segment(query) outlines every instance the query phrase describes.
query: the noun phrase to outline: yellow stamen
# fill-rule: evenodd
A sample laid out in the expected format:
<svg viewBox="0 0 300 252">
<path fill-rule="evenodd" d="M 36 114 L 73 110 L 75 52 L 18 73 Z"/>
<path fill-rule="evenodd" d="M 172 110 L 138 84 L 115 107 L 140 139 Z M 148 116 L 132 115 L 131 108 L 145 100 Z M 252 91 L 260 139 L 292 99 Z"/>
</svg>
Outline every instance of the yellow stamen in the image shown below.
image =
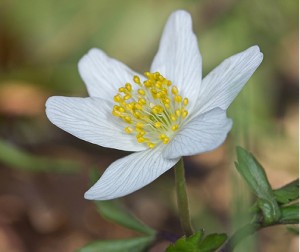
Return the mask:
<svg viewBox="0 0 300 252">
<path fill-rule="evenodd" d="M 158 72 L 153 73 L 145 72 L 146 81 L 141 82 L 139 76 L 133 76 L 133 82 L 135 85 L 128 83 L 118 89 L 118 93 L 112 98 L 116 104 L 111 111 L 113 115 L 121 119 L 126 123 L 130 125 L 124 128 L 124 130 L 127 134 L 135 134 L 136 140 L 139 143 L 147 145 L 150 148 L 154 148 L 160 144 L 168 144 L 177 130 L 180 128 L 184 120 L 188 115 L 187 107 L 189 102 L 187 98 L 181 96 L 178 89 L 171 81 L 167 79 Z"/>
<path fill-rule="evenodd" d="M 133 132 L 133 129 L 130 127 L 126 127 L 125 130 L 125 132 L 129 134 Z"/>
</svg>

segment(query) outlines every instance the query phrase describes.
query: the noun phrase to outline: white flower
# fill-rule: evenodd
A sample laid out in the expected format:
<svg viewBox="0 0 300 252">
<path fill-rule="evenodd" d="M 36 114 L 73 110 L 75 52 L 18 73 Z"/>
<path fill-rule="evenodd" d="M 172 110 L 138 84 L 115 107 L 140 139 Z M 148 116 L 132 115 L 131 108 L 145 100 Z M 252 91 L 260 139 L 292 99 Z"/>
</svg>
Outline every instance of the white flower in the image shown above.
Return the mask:
<svg viewBox="0 0 300 252">
<path fill-rule="evenodd" d="M 90 97 L 86 98 L 56 97 L 50 97 L 46 104 L 46 113 L 51 122 L 66 131 L 81 139 L 104 147 L 135 152 L 112 163 L 97 182 L 85 194 L 85 199 L 106 200 L 123 196 L 133 192 L 148 184 L 175 165 L 182 156 L 192 155 L 209 151 L 214 149 L 223 143 L 233 123 L 226 117 L 226 110 L 264 58 L 258 47 L 254 46 L 225 60 L 202 80 L 202 61 L 196 38 L 192 30 L 191 16 L 187 12 L 179 10 L 171 14 L 165 26 L 158 51 L 148 72 L 143 76 L 133 71 L 120 62 L 109 57 L 99 49 L 92 49 L 79 61 L 79 72 L 87 87 Z"/>
</svg>

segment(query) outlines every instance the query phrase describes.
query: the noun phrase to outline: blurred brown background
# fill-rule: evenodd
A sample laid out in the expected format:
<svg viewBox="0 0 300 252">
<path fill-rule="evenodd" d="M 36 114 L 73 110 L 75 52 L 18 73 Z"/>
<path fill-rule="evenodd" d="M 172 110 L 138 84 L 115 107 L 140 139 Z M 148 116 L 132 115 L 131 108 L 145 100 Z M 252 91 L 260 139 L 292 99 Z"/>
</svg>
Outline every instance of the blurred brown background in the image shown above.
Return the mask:
<svg viewBox="0 0 300 252">
<path fill-rule="evenodd" d="M 265 167 L 271 183 L 276 188 L 298 177 L 298 1 L 266 0 L 176 0 L 172 1 L 162 0 L 129 1 L 115 0 L 88 1 L 72 0 L 0 0 L 0 222 L 0 252 L 71 252 L 93 240 L 131 237 L 137 234 L 101 219 L 93 203 L 84 199 L 83 194 L 89 187 L 89 172 L 93 167 L 103 171 L 109 164 L 126 153 L 99 147 L 82 141 L 58 129 L 47 120 L 44 110 L 45 101 L 50 95 L 87 96 L 86 90 L 77 70 L 77 61 L 92 47 L 99 47 L 113 57 L 122 61 L 137 71 L 147 71 L 156 52 L 163 27 L 168 15 L 175 10 L 181 8 L 191 12 L 202 55 L 205 75 L 225 58 L 255 44 L 259 45 L 264 55 L 264 61 L 242 92 L 230 108 L 229 115 L 234 119 L 234 126 L 226 143 L 215 151 L 186 159 L 186 168 L 191 210 L 195 226 L 210 232 L 230 232 L 245 222 L 246 218 L 243 212 L 248 209 L 250 196 L 246 187 L 234 170 L 234 146 L 241 145 L 251 150 Z M 181 233 L 177 218 L 172 169 L 149 186 L 122 199 L 129 209 L 146 223 L 157 229 Z M 298 237 L 289 232 L 285 227 L 273 227 L 262 231 L 255 237 L 247 241 L 237 251 L 259 251 L 263 252 L 298 251 Z M 163 251 L 166 242 L 154 246 L 151 251 Z"/>
</svg>

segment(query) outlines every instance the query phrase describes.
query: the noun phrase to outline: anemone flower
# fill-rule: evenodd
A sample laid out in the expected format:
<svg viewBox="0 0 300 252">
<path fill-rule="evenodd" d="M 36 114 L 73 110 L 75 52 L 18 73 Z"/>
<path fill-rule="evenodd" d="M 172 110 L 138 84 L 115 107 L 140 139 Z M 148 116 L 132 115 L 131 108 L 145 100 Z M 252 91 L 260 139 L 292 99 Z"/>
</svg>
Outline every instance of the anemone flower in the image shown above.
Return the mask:
<svg viewBox="0 0 300 252">
<path fill-rule="evenodd" d="M 228 107 L 260 64 L 263 58 L 258 46 L 253 46 L 244 51 L 229 57 L 202 79 L 202 60 L 196 37 L 192 30 L 192 23 L 190 13 L 180 10 L 171 14 L 164 28 L 158 51 L 148 72 L 141 75 L 135 72 L 122 63 L 109 57 L 102 51 L 98 49 L 92 49 L 79 61 L 79 72 L 87 88 L 89 97 L 85 98 L 63 97 L 58 96 L 50 97 L 46 104 L 46 113 L 50 121 L 60 128 L 81 139 L 100 146 L 128 151 L 133 153 L 114 162 L 107 168 L 101 177 L 85 194 L 85 199 L 106 200 L 120 197 L 131 193 L 147 185 L 176 164 L 182 156 L 188 156 L 213 150 L 224 142 L 232 126 L 232 121 L 227 118 L 226 111 Z"/>
</svg>

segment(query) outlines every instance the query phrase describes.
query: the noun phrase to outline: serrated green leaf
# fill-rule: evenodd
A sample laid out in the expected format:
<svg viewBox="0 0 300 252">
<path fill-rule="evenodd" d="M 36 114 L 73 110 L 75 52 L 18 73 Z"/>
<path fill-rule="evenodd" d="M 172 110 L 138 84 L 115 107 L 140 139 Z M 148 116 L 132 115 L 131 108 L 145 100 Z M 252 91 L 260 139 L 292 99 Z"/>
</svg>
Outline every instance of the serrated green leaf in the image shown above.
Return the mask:
<svg viewBox="0 0 300 252">
<path fill-rule="evenodd" d="M 150 235 L 154 235 L 155 234 L 155 230 L 147 226 L 130 213 L 129 213 L 127 209 L 126 209 L 116 200 L 111 200 L 109 201 L 95 201 L 96 206 L 98 211 L 104 218 L 120 225 L 139 232 Z"/>
<path fill-rule="evenodd" d="M 146 251 L 146 248 L 150 245 L 153 240 L 153 237 L 139 237 L 135 238 L 118 240 L 113 240 L 97 241 L 93 242 L 78 250 L 76 251 L 79 252 L 101 252 L 99 251 L 108 252 L 139 252 Z"/>
<path fill-rule="evenodd" d="M 227 235 L 223 233 L 221 234 L 211 234 L 204 238 L 201 242 L 199 246 L 199 251 L 204 252 L 212 252 L 216 250 L 222 246 L 223 244 L 227 239 Z"/>
<path fill-rule="evenodd" d="M 265 172 L 263 168 L 253 155 L 241 147 L 237 147 L 237 157 L 238 161 L 234 164 L 241 175 L 246 181 L 251 190 L 254 192 L 258 199 L 258 206 L 262 212 L 264 218 L 263 220 L 265 224 L 270 224 L 276 222 L 280 217 L 281 213 L 277 202 L 273 193 L 273 191 L 268 180 Z"/>
<path fill-rule="evenodd" d="M 17 147 L 5 142 L 0 139 L 0 162 L 10 167 L 21 170 L 33 172 L 77 172 L 80 167 L 78 163 L 70 160 L 56 159 L 45 157 L 36 156 L 32 154 L 26 152 L 22 150 Z"/>
<path fill-rule="evenodd" d="M 176 244 L 172 244 L 167 248 L 166 252 L 201 252 L 198 248 L 200 242 L 203 235 L 203 231 L 199 231 L 194 234 L 188 237 L 183 236 L 174 243 Z"/>
<path fill-rule="evenodd" d="M 299 199 L 299 179 L 296 180 L 278 189 L 274 190 L 273 191 L 275 197 L 278 203 L 279 202 L 281 204 L 286 204 L 297 199 Z"/>
</svg>

